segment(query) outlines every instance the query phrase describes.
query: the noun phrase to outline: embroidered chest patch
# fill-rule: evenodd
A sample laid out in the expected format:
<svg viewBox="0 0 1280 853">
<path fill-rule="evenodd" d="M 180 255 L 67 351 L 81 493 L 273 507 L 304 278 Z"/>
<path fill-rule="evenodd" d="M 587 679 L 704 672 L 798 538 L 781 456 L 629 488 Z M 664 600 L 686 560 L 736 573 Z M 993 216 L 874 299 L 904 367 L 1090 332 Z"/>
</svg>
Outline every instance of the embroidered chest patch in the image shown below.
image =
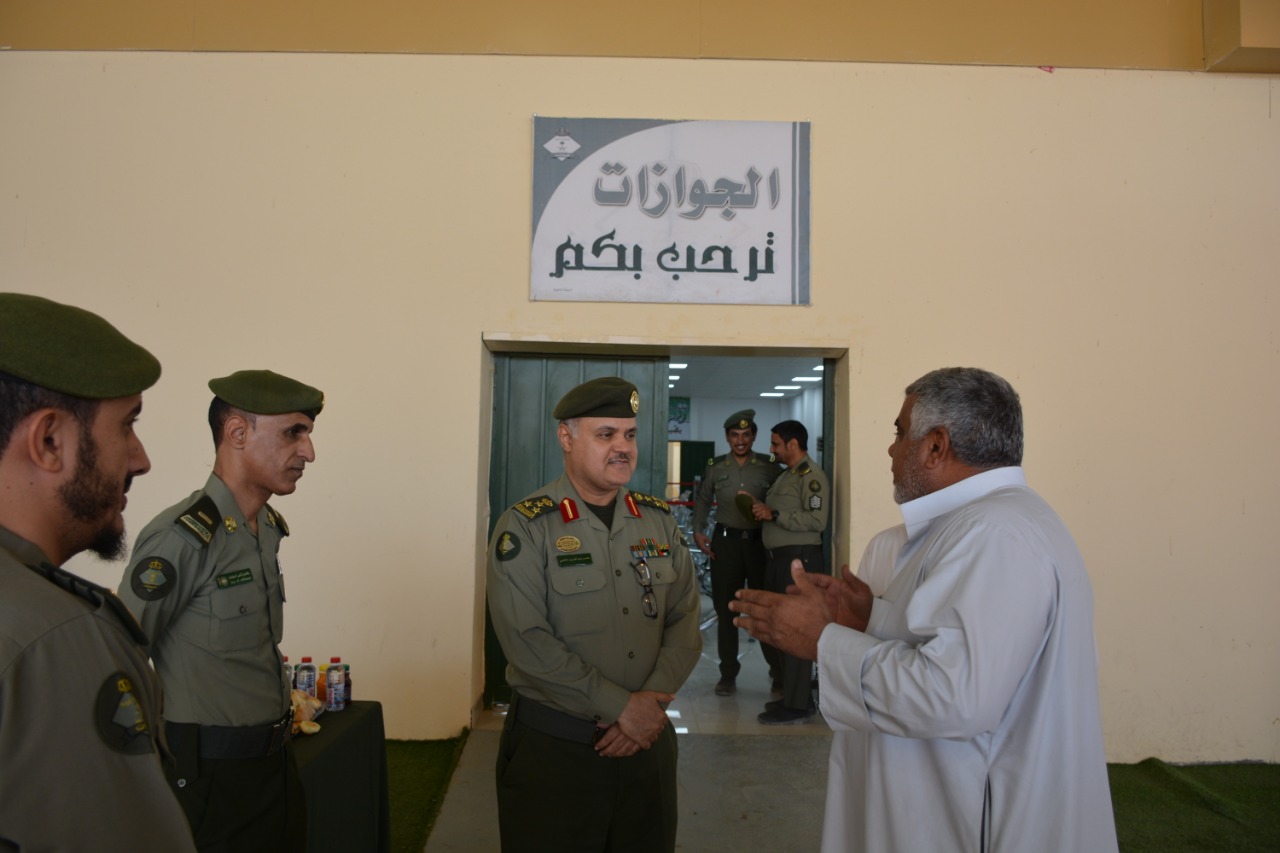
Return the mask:
<svg viewBox="0 0 1280 853">
<path fill-rule="evenodd" d="M 241 570 L 230 572 L 220 575 L 215 578 L 215 583 L 219 589 L 224 589 L 243 584 L 252 582 L 253 578 L 253 573 L 251 569 L 246 568 Z"/>
<path fill-rule="evenodd" d="M 584 553 L 582 554 L 563 554 L 557 556 L 557 564 L 562 567 L 584 565 L 590 565 L 594 562 L 591 553 Z"/>
</svg>

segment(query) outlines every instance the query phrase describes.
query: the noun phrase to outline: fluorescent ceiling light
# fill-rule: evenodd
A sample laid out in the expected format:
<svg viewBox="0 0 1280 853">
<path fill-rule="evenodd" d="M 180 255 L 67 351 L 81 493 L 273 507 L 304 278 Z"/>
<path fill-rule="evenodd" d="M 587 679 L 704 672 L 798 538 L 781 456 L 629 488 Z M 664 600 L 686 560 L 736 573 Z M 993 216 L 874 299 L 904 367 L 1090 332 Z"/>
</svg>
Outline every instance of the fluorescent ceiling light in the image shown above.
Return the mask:
<svg viewBox="0 0 1280 853">
<path fill-rule="evenodd" d="M 668 388 L 670 389 L 675 387 L 675 385 L 670 383 L 669 382 Z"/>
<path fill-rule="evenodd" d="M 670 369 L 683 369 L 687 367 L 687 363 L 670 363 L 669 366 Z"/>
<path fill-rule="evenodd" d="M 669 377 L 668 377 L 670 381 L 676 381 L 680 379 L 680 375 L 669 375 Z"/>
<path fill-rule="evenodd" d="M 798 385 L 775 385 L 775 390 L 798 390 L 802 387 Z"/>
<path fill-rule="evenodd" d="M 793 377 L 791 381 L 794 382 L 818 382 L 822 381 L 822 377 L 799 376 L 801 377 Z"/>
<path fill-rule="evenodd" d="M 813 368 L 816 371 L 820 372 L 824 371 L 824 365 L 818 365 Z"/>
<path fill-rule="evenodd" d="M 761 392 L 760 396 L 765 397 L 781 397 L 786 396 L 781 392 Z"/>
</svg>

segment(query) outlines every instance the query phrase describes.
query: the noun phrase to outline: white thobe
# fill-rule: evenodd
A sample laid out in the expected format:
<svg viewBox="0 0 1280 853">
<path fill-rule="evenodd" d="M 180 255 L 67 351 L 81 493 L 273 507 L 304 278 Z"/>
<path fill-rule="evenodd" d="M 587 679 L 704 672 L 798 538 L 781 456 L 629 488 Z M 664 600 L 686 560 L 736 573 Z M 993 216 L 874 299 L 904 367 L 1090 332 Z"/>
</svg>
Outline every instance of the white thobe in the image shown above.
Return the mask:
<svg viewBox="0 0 1280 853">
<path fill-rule="evenodd" d="M 905 543 L 907 537 L 905 525 L 899 524 L 878 533 L 869 541 L 864 551 L 857 570 L 857 576 L 870 587 L 873 594 L 879 596 L 885 592 L 893 579 L 897 557 Z"/>
<path fill-rule="evenodd" d="M 866 633 L 830 624 L 819 639 L 820 711 L 835 733 L 831 752 L 822 853 L 941 853 L 953 851 L 1112 853 L 1117 845 L 1100 721 L 1091 587 L 1080 554 L 1060 518 L 1025 482 L 1021 467 L 989 470 L 901 506 L 908 535 L 889 588 L 875 601 Z"/>
</svg>

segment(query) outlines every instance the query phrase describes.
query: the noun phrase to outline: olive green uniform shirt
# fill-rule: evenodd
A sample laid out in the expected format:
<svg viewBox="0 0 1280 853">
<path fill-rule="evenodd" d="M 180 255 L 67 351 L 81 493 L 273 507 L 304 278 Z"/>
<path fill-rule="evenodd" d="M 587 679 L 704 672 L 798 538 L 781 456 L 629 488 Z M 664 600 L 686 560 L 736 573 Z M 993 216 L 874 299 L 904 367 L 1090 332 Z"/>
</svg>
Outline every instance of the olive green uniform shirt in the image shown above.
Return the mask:
<svg viewBox="0 0 1280 853">
<path fill-rule="evenodd" d="M 120 596 L 137 617 L 151 643 L 151 654 L 165 691 L 166 718 L 173 722 L 228 726 L 253 726 L 274 722 L 284 715 L 292 703 L 278 646 L 282 638 L 284 587 L 277 557 L 280 541 L 289 532 L 282 518 L 267 504 L 258 512 L 256 536 L 244 519 L 231 491 L 216 474 L 211 474 L 204 488 L 159 514 L 140 534 L 133 550 L 134 560 L 120 586 Z M 213 504 L 209 513 L 194 508 L 206 496 Z"/>
<path fill-rule="evenodd" d="M 825 472 L 806 455 L 794 466 L 783 472 L 771 487 L 764 501 L 770 507 L 778 511 L 777 521 L 764 523 L 762 537 L 764 546 L 771 550 L 786 546 L 821 544 L 823 532 L 827 525 L 830 506 L 830 488 Z"/>
<path fill-rule="evenodd" d="M 186 819 L 165 778 L 159 753 L 162 733 L 160 686 L 148 663 L 138 626 L 110 592 L 51 565 L 36 545 L 0 527 L 0 851 L 32 850 L 195 853 Z"/>
<path fill-rule="evenodd" d="M 581 718 L 612 725 L 623 711 L 634 691 L 649 690 L 675 693 L 696 665 L 700 654 L 699 605 L 692 560 L 664 501 L 620 489 L 611 528 L 606 528 L 577 493 L 566 474 L 502 514 L 494 530 L 488 549 L 487 595 L 494 628 L 508 661 L 507 682 L 521 695 Z M 642 603 L 643 591 L 632 566 L 642 555 L 650 567 L 657 604 L 657 618 L 646 616 Z"/>
<path fill-rule="evenodd" d="M 782 468 L 767 455 L 753 452 L 740 465 L 732 453 L 710 459 L 695 495 L 693 531 L 704 532 L 713 502 L 717 505 L 716 520 L 727 527 L 742 529 L 757 529 L 761 523 L 752 516 L 743 514 L 736 504 L 735 498 L 739 491 L 745 491 L 758 500 L 763 500 L 769 489 L 782 473 Z"/>
</svg>

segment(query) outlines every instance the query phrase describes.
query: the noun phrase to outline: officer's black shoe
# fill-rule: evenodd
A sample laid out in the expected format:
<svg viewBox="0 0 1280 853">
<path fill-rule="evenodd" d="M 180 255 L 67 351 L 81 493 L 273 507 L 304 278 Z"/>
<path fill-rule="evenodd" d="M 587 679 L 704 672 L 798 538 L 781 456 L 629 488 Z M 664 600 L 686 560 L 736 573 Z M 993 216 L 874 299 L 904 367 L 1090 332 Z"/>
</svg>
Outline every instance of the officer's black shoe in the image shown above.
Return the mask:
<svg viewBox="0 0 1280 853">
<path fill-rule="evenodd" d="M 782 699 L 777 699 L 765 703 L 765 711 L 775 711 L 785 707 Z"/>
<path fill-rule="evenodd" d="M 722 677 L 715 686 L 714 691 L 716 696 L 730 696 L 736 694 L 736 681 L 734 678 Z"/>
<path fill-rule="evenodd" d="M 766 711 L 758 715 L 757 720 L 761 725 L 785 725 L 802 724 L 810 722 L 816 709 L 811 706 L 805 709 L 791 709 L 784 707 Z"/>
</svg>

